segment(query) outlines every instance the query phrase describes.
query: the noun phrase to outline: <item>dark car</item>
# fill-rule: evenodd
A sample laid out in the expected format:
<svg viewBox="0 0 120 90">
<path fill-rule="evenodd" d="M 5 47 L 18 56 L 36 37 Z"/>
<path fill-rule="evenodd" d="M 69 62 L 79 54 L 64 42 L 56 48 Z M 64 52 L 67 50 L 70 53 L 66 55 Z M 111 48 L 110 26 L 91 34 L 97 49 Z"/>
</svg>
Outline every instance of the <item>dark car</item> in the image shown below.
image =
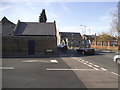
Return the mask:
<svg viewBox="0 0 120 90">
<path fill-rule="evenodd" d="M 76 50 L 78 54 L 89 55 L 94 55 L 95 51 L 93 48 L 81 48 Z"/>
</svg>

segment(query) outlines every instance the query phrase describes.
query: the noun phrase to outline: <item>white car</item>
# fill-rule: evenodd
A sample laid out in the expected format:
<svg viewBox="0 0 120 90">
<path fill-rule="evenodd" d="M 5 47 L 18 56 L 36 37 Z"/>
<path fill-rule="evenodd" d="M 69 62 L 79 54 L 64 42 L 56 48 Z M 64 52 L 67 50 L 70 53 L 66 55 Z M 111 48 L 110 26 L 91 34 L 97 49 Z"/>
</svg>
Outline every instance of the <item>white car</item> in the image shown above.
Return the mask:
<svg viewBox="0 0 120 90">
<path fill-rule="evenodd" d="M 120 64 L 120 55 L 116 55 L 113 57 L 113 61 L 114 61 L 118 64 Z"/>
</svg>

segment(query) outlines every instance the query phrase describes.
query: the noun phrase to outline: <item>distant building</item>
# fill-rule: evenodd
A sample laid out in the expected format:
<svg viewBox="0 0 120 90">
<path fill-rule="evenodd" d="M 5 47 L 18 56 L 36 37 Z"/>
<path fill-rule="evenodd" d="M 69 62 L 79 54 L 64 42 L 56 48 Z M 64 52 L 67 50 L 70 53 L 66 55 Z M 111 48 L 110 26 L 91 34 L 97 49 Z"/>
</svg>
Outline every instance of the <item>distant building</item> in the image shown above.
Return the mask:
<svg viewBox="0 0 120 90">
<path fill-rule="evenodd" d="M 95 35 L 83 35 L 82 37 L 84 38 L 82 39 L 89 40 L 92 42 L 94 39 L 95 41 Z"/>
<path fill-rule="evenodd" d="M 84 45 L 83 43 L 84 47 L 85 48 L 89 48 L 90 47 L 93 40 L 95 40 L 95 35 L 86 35 L 86 34 L 82 36 L 83 40 Z"/>
<path fill-rule="evenodd" d="M 61 41 L 60 42 L 69 47 L 79 47 L 80 46 L 80 42 L 82 39 L 81 34 L 80 33 L 66 32 L 59 32 L 61 39 Z"/>
<path fill-rule="evenodd" d="M 2 21 L 1 19 L 2 29 L 2 36 L 12 36 L 14 31 L 14 29 L 16 25 L 17 24 L 15 24 L 7 19 L 6 17 L 3 17 Z"/>
</svg>

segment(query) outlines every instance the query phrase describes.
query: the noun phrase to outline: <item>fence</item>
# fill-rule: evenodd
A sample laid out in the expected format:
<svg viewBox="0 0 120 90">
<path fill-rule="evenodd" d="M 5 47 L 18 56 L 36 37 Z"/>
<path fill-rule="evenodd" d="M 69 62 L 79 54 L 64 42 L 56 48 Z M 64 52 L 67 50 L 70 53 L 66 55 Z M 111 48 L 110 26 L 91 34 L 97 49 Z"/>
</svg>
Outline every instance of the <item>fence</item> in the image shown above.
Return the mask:
<svg viewBox="0 0 120 90">
<path fill-rule="evenodd" d="M 91 44 L 91 48 L 99 49 L 108 50 L 120 50 L 120 41 L 93 41 Z"/>
</svg>

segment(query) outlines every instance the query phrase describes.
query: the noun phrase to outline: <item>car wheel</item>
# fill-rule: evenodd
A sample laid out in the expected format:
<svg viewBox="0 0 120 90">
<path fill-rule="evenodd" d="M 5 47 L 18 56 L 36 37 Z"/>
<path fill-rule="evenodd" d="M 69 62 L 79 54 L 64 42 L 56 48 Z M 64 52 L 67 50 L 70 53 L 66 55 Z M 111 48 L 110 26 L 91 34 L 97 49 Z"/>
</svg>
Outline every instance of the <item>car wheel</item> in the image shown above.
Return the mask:
<svg viewBox="0 0 120 90">
<path fill-rule="evenodd" d="M 120 58 L 119 58 L 116 60 L 117 64 L 120 64 Z"/>
</svg>

